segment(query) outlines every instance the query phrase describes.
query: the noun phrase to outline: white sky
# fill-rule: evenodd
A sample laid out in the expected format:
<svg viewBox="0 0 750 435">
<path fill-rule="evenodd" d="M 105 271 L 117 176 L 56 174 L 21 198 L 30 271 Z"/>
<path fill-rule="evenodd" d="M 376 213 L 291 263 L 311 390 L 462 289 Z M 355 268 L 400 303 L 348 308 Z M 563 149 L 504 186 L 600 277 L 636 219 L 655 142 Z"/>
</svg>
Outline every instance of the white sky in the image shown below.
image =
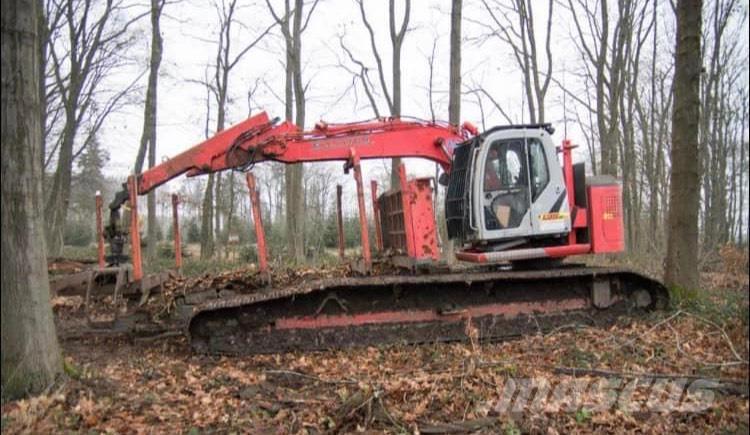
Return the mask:
<svg viewBox="0 0 750 435">
<path fill-rule="evenodd" d="M 158 93 L 157 161 L 172 156 L 204 139 L 206 89 L 190 80 L 200 80 L 215 56 L 217 33 L 217 14 L 212 2 L 207 0 L 189 0 L 166 6 L 162 23 L 164 50 Z M 320 119 L 330 122 L 354 121 L 371 118 L 373 114 L 361 89 L 346 91 L 352 83 L 351 75 L 337 66 L 339 60 L 349 63 L 339 46 L 337 35 L 346 33 L 345 42 L 359 59 L 374 68 L 367 31 L 362 25 L 358 8 L 354 0 L 321 0 L 303 37 L 303 79 L 309 82 L 307 113 L 307 129 Z M 428 101 L 428 58 L 435 38 L 437 45 L 434 79 L 436 118 L 447 119 L 447 91 L 449 59 L 450 1 L 413 0 L 409 29 L 402 50 L 402 114 L 426 119 L 430 117 Z M 464 86 L 480 82 L 516 121 L 521 123 L 528 110 L 522 107 L 522 73 L 517 67 L 509 47 L 494 38 L 482 44 L 475 41 L 482 31 L 472 20 L 489 21 L 477 0 L 464 0 L 462 71 Z M 247 92 L 258 79 L 263 82 L 253 100 L 253 112 L 264 109 L 272 116 L 284 116 L 284 105 L 274 94 L 283 96 L 283 42 L 277 29 L 273 34 L 246 55 L 231 73 L 228 125 L 244 119 L 248 112 Z M 110 175 L 125 176 L 134 163 L 142 127 L 142 106 L 133 106 L 109 119 L 101 134 L 103 144 L 107 144 L 111 159 L 105 171 Z M 554 10 L 553 39 L 553 75 L 570 86 L 574 79 L 572 74 L 563 75 L 563 69 L 572 70 L 578 64 L 570 36 L 574 33 L 568 11 L 557 5 Z M 256 37 L 272 20 L 264 1 L 242 2 L 232 43 L 237 50 Z M 391 49 L 388 34 L 388 7 L 386 1 L 366 1 L 368 16 L 376 32 L 381 55 L 389 78 Z M 563 139 L 563 119 L 562 92 L 552 83 L 547 99 L 547 120 L 558 128 L 553 138 L 557 143 Z M 148 65 L 150 37 L 150 20 L 141 20 L 143 38 L 139 43 L 140 65 L 128 73 L 135 76 Z M 462 118 L 482 127 L 480 113 L 473 96 L 465 95 L 462 101 Z M 547 1 L 534 2 L 538 44 L 543 48 Z M 432 175 L 435 167 L 430 163 L 411 159 L 407 164 L 409 175 Z M 584 159 L 583 139 L 573 121 L 568 119 L 568 137 L 583 146 L 577 150 L 577 160 Z M 504 118 L 485 101 L 486 127 L 504 123 Z M 382 162 L 372 161 L 364 164 L 367 179 L 384 168 Z M 388 114 L 381 95 L 381 114 Z M 281 1 L 274 0 L 275 7 L 281 11 Z M 377 74 L 373 69 L 371 78 L 377 84 Z M 340 171 L 341 165 L 337 163 L 331 168 Z M 659 23 L 663 30 L 666 17 Z"/>
<path fill-rule="evenodd" d="M 162 23 L 164 54 L 159 82 L 157 147 L 159 159 L 174 155 L 204 139 L 205 105 L 206 89 L 190 80 L 200 80 L 215 55 L 216 44 L 208 41 L 216 38 L 216 12 L 210 1 L 193 1 L 184 4 L 167 5 Z M 338 43 L 337 34 L 346 33 L 346 43 L 359 59 L 374 67 L 367 34 L 361 23 L 358 7 L 353 0 L 321 0 L 304 35 L 303 42 L 304 81 L 309 81 L 307 112 L 307 129 L 321 118 L 332 123 L 372 118 L 373 114 L 361 89 L 346 91 L 353 82 L 349 74 L 338 66 L 339 61 L 348 62 Z M 450 13 L 450 2 L 430 2 L 415 0 L 412 4 L 411 19 L 402 54 L 402 114 L 426 119 L 430 117 L 427 88 L 428 60 L 434 38 L 437 42 L 434 81 L 436 118 L 447 119 L 447 96 Z M 270 116 L 284 116 L 284 105 L 274 94 L 283 97 L 283 42 L 277 31 L 261 44 L 249 52 L 231 73 L 230 84 L 229 124 L 245 119 L 248 113 L 247 92 L 258 79 L 263 82 L 253 100 L 253 111 L 266 110 Z M 495 40 L 480 46 L 471 42 L 465 42 L 463 56 L 464 83 L 481 82 L 505 108 L 521 120 L 521 76 L 511 58 L 509 49 Z M 134 162 L 142 127 L 142 107 L 136 106 L 112 117 L 104 128 L 102 135 L 109 147 L 110 157 L 107 172 L 113 175 L 126 174 Z M 263 1 L 256 4 L 244 3 L 238 15 L 245 28 L 236 30 L 232 43 L 238 49 L 257 35 L 272 19 Z M 387 21 L 387 2 L 366 2 L 369 18 L 375 28 L 387 76 L 390 76 L 390 44 Z M 466 96 L 462 105 L 462 118 L 481 126 L 479 111 L 472 97 Z M 139 68 L 145 68 L 148 62 L 149 22 L 144 20 L 141 27 L 144 34 L 139 51 L 142 57 Z M 553 101 L 559 95 L 553 90 L 549 99 L 551 122 L 560 124 L 561 112 Z M 487 113 L 487 127 L 504 122 L 499 113 Z M 477 35 L 476 27 L 464 20 L 464 39 Z M 409 172 L 431 171 L 431 165 L 409 164 Z M 466 3 L 465 18 L 476 18 L 476 8 Z M 387 114 L 385 103 L 381 96 L 381 114 Z M 377 83 L 377 74 L 373 70 L 371 78 Z M 212 117 L 217 109 L 212 106 Z"/>
</svg>

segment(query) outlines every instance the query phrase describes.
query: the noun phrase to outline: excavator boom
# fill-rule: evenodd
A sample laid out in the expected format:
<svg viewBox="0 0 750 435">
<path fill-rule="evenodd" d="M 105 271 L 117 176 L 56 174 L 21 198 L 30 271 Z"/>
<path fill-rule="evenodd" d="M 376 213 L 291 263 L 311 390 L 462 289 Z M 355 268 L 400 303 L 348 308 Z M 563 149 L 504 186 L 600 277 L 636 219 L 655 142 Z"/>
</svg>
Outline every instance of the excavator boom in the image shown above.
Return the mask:
<svg viewBox="0 0 750 435">
<path fill-rule="evenodd" d="M 182 174 L 193 176 L 231 169 L 244 168 L 259 162 L 272 160 L 290 164 L 294 163 L 339 160 L 350 160 L 354 154 L 360 159 L 400 157 L 419 157 L 438 162 L 446 171 L 450 168 L 453 147 L 478 132 L 469 123 L 460 128 L 443 123 L 389 118 L 360 122 L 338 124 L 318 123 L 312 131 L 300 131 L 293 123 L 286 121 L 277 125 L 277 120 L 271 120 L 266 113 L 262 112 L 223 131 L 176 156 L 140 174 L 138 178 L 138 193 L 142 195 Z"/>
</svg>

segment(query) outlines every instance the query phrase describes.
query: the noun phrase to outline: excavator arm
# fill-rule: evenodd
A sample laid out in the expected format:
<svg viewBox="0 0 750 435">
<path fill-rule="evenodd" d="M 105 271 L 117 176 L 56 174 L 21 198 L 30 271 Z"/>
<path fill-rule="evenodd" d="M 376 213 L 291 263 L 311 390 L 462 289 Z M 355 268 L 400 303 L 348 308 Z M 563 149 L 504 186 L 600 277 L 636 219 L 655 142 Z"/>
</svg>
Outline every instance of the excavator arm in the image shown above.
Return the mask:
<svg viewBox="0 0 750 435">
<path fill-rule="evenodd" d="M 172 158 L 138 175 L 138 194 L 145 194 L 172 179 L 183 174 L 194 176 L 231 169 L 241 169 L 259 162 L 271 160 L 290 164 L 304 162 L 347 160 L 355 153 L 359 159 L 402 157 L 419 157 L 438 162 L 447 172 L 450 167 L 453 147 L 478 132 L 472 125 L 466 124 L 459 128 L 444 123 L 388 118 L 361 122 L 337 124 L 319 123 L 311 131 L 301 131 L 291 122 L 278 123 L 276 119 L 272 120 L 263 112 L 241 122 Z"/>
</svg>

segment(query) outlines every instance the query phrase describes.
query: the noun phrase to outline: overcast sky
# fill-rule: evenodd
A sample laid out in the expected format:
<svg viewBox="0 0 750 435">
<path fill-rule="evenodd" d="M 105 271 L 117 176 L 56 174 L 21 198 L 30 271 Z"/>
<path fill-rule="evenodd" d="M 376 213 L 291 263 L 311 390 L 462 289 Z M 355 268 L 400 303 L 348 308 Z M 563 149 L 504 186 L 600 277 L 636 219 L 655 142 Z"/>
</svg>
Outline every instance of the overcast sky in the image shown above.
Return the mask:
<svg viewBox="0 0 750 435">
<path fill-rule="evenodd" d="M 204 139 L 206 90 L 194 80 L 201 80 L 215 56 L 218 18 L 212 1 L 189 0 L 165 6 L 162 22 L 164 49 L 158 92 L 158 160 L 172 156 Z M 306 128 L 321 119 L 331 122 L 355 121 L 374 117 L 361 88 L 353 88 L 350 74 L 337 65 L 348 61 L 339 46 L 339 34 L 359 59 L 374 67 L 367 33 L 361 22 L 358 8 L 354 0 L 321 0 L 303 37 L 303 79 L 309 83 Z M 447 119 L 447 90 L 449 59 L 450 1 L 413 0 L 411 18 L 402 53 L 402 114 L 426 119 L 430 118 L 428 94 L 428 57 L 436 40 L 436 56 L 434 76 L 434 109 L 438 119 Z M 478 1 L 464 0 L 462 71 L 464 86 L 482 85 L 516 122 L 523 122 L 527 112 L 522 105 L 522 72 L 516 67 L 510 48 L 495 38 L 481 42 L 482 28 L 477 22 L 489 22 Z M 271 116 L 283 117 L 284 107 L 278 96 L 283 96 L 284 46 L 277 29 L 244 57 L 231 74 L 228 125 L 247 118 L 249 108 L 254 113 L 264 109 Z M 101 136 L 111 155 L 106 171 L 110 175 L 125 175 L 133 165 L 141 133 L 143 110 L 142 105 L 134 105 L 109 119 Z M 555 78 L 575 88 L 575 77 L 569 73 L 579 65 L 571 36 L 574 32 L 568 11 L 556 4 L 553 16 L 553 67 Z M 241 2 L 232 42 L 235 52 L 254 39 L 272 20 L 264 1 Z M 388 34 L 388 7 L 386 1 L 366 1 L 367 12 L 375 31 L 388 78 L 391 52 Z M 559 143 L 564 137 L 563 94 L 553 83 L 547 98 L 547 120 L 558 128 L 553 140 Z M 143 19 L 140 26 L 143 36 L 136 51 L 137 67 L 121 74 L 134 76 L 147 68 L 150 38 L 150 22 Z M 474 97 L 466 94 L 462 100 L 462 118 L 482 127 L 480 112 Z M 548 2 L 534 2 L 539 44 L 543 44 Z M 486 127 L 508 122 L 485 101 Z M 433 164 L 409 161 L 409 175 L 432 174 Z M 568 136 L 576 142 L 583 142 L 575 123 L 568 119 Z M 659 24 L 661 33 L 674 20 L 663 11 Z M 385 166 L 380 161 L 365 164 L 365 170 L 381 172 Z M 247 93 L 256 83 L 260 84 L 248 107 Z M 672 49 L 665 44 L 660 51 L 668 61 Z M 381 94 L 381 113 L 388 114 Z M 583 148 L 577 150 L 577 159 L 584 159 Z M 281 2 L 277 0 L 273 4 L 281 11 Z M 215 104 L 211 109 L 213 117 L 216 112 Z M 377 82 L 375 71 L 371 78 Z"/>
</svg>

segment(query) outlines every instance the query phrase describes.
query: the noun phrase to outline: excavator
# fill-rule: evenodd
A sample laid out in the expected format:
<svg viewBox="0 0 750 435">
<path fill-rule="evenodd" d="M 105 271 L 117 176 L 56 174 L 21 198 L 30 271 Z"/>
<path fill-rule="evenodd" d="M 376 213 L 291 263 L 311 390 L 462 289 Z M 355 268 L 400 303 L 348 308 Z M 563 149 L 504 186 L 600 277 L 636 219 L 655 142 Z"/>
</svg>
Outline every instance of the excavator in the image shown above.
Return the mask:
<svg viewBox="0 0 750 435">
<path fill-rule="evenodd" d="M 669 294 L 660 282 L 629 270 L 612 267 L 594 267 L 562 259 L 582 255 L 606 255 L 624 251 L 621 187 L 611 176 L 586 176 L 584 164 L 572 164 L 573 145 L 565 139 L 559 147 L 552 142 L 553 128 L 548 124 L 506 125 L 480 132 L 468 122 L 460 126 L 407 118 L 382 118 L 361 122 L 332 124 L 321 122 L 304 132 L 291 122 L 280 122 L 263 112 L 251 117 L 144 172 L 130 177 L 127 186 L 110 205 L 110 221 L 106 229 L 112 254 L 107 258 L 112 266 L 129 261 L 123 247 L 130 236 L 132 263 L 140 262 L 136 198 L 181 175 L 194 176 L 227 170 L 251 171 L 254 165 L 268 160 L 287 164 L 342 160 L 345 171 L 354 170 L 361 228 L 362 256 L 360 272 L 346 277 L 316 279 L 253 293 L 211 298 L 189 308 L 184 327 L 194 351 L 215 354 L 253 354 L 391 344 L 461 341 L 473 336 L 481 340 L 499 340 L 576 323 L 597 324 L 667 306 Z M 445 174 L 439 178 L 407 178 L 403 164 L 399 169 L 400 186 L 378 195 L 372 182 L 373 209 L 378 252 L 398 266 L 384 273 L 373 273 L 360 160 L 413 156 L 439 163 Z M 447 267 L 440 259 L 438 227 L 433 206 L 435 182 L 445 186 L 445 220 L 448 236 L 455 241 L 457 264 Z M 120 219 L 120 209 L 127 201 L 131 210 L 130 232 Z M 256 218 L 256 229 L 262 237 L 262 224 Z"/>
</svg>

